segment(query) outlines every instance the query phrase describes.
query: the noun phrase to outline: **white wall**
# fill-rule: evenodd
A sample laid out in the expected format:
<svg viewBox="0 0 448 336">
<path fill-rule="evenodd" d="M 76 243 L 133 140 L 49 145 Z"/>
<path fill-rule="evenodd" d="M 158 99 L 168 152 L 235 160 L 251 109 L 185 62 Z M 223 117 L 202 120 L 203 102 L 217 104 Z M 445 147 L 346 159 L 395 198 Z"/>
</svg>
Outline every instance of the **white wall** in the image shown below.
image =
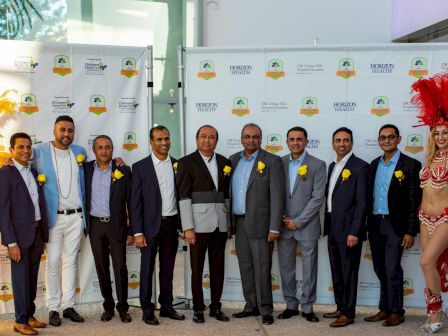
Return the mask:
<svg viewBox="0 0 448 336">
<path fill-rule="evenodd" d="M 204 46 L 241 46 L 313 44 L 313 38 L 319 38 L 321 44 L 389 43 L 391 38 L 392 4 L 391 0 L 379 0 L 373 1 L 359 0 L 217 0 L 197 0 L 202 1 L 204 8 Z"/>
</svg>

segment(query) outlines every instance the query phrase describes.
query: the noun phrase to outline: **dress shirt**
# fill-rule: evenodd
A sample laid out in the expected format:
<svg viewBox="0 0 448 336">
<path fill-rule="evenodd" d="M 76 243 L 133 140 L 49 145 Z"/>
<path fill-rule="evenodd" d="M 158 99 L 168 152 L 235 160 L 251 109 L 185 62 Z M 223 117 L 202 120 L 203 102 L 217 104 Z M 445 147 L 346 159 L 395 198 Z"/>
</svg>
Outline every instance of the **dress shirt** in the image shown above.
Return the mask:
<svg viewBox="0 0 448 336">
<path fill-rule="evenodd" d="M 334 190 L 337 181 L 339 177 L 342 172 L 344 167 L 351 156 L 352 156 L 353 152 L 350 152 L 342 159 L 338 162 L 337 159 L 334 160 L 335 164 L 333 168 L 332 173 L 330 178 L 328 194 L 327 201 L 327 206 L 328 212 L 332 212 L 332 194 Z"/>
<path fill-rule="evenodd" d="M 388 192 L 391 181 L 396 166 L 400 155 L 400 151 L 398 149 L 397 151 L 388 163 L 385 163 L 383 156 L 379 161 L 374 182 L 374 195 L 373 214 L 382 214 L 387 215 L 389 214 L 388 201 Z"/>
<path fill-rule="evenodd" d="M 233 175 L 232 180 L 232 207 L 234 215 L 245 215 L 246 198 L 246 194 L 248 185 L 248 181 L 255 162 L 255 158 L 256 158 L 258 154 L 258 150 L 247 159 L 244 155 L 244 151 L 241 153 L 241 157 Z"/>
<path fill-rule="evenodd" d="M 217 154 L 213 153 L 212 157 L 208 157 L 204 156 L 199 150 L 199 152 L 205 163 L 213 180 L 216 190 L 218 190 L 218 168 L 217 164 L 216 155 Z"/>
<path fill-rule="evenodd" d="M 112 160 L 108 166 L 105 170 L 101 170 L 98 165 L 96 160 L 94 163 L 94 171 L 92 179 L 91 206 L 90 215 L 97 217 L 110 217 L 110 189 L 112 177 Z"/>
<path fill-rule="evenodd" d="M 169 155 L 164 161 L 158 159 L 156 155 L 152 152 L 151 157 L 156 173 L 162 200 L 162 216 L 172 216 L 177 214 L 176 198 L 175 194 L 175 190 L 174 173 L 172 163 Z"/>
<path fill-rule="evenodd" d="M 33 174 L 32 174 L 30 166 L 24 166 L 18 162 L 14 158 L 13 160 L 14 164 L 20 173 L 22 178 L 26 185 L 34 206 L 35 212 L 35 221 L 41 220 L 41 216 L 39 204 L 39 198 L 37 182 L 36 181 Z"/>
<path fill-rule="evenodd" d="M 296 160 L 292 159 L 292 157 L 290 154 L 289 161 L 289 173 L 290 193 L 292 194 L 298 173 L 298 170 L 302 163 L 306 154 L 305 150 L 300 157 Z"/>
</svg>

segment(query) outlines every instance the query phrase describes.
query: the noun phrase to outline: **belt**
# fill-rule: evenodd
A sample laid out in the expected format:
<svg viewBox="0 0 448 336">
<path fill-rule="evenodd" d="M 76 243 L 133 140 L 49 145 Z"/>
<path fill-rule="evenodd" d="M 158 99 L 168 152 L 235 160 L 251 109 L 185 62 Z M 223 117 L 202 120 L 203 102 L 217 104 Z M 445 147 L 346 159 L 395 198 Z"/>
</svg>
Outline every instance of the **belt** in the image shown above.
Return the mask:
<svg viewBox="0 0 448 336">
<path fill-rule="evenodd" d="M 59 210 L 58 209 L 57 214 L 62 214 L 69 215 L 82 212 L 82 208 L 77 208 L 79 209 L 71 209 Z"/>
<path fill-rule="evenodd" d="M 390 215 L 388 214 L 373 214 L 374 217 L 382 219 L 390 219 Z"/>
<path fill-rule="evenodd" d="M 237 214 L 233 215 L 236 217 L 234 218 L 245 218 L 245 214 L 241 215 L 235 215 Z"/>
<path fill-rule="evenodd" d="M 177 213 L 176 215 L 168 216 L 162 216 L 162 218 L 161 216 L 162 220 L 167 220 L 177 217 Z"/>
<path fill-rule="evenodd" d="M 106 216 L 100 217 L 90 216 L 94 219 L 98 220 L 102 222 L 110 222 L 111 218 L 110 216 Z"/>
</svg>

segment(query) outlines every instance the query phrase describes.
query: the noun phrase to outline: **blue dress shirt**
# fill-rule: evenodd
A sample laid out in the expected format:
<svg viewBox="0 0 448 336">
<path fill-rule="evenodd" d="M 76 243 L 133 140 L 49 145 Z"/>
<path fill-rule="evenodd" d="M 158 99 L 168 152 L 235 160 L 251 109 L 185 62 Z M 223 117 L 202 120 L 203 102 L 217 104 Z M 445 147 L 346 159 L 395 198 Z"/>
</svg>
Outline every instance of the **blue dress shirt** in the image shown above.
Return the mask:
<svg viewBox="0 0 448 336">
<path fill-rule="evenodd" d="M 389 214 L 388 201 L 388 192 L 391 181 L 400 155 L 400 151 L 398 150 L 387 164 L 385 162 L 382 156 L 380 160 L 377 168 L 374 185 L 374 195 L 373 214 L 382 214 L 386 215 Z"/>
<path fill-rule="evenodd" d="M 246 194 L 248 185 L 248 181 L 252 170 L 255 163 L 255 159 L 259 153 L 257 149 L 247 160 L 244 155 L 244 151 L 242 152 L 241 157 L 233 175 L 232 180 L 232 207 L 234 215 L 245 215 L 246 198 Z"/>
<path fill-rule="evenodd" d="M 91 207 L 90 214 L 95 217 L 110 217 L 110 210 L 109 206 L 110 198 L 110 188 L 112 177 L 112 162 L 110 162 L 108 168 L 103 171 L 98 166 L 96 160 L 94 163 L 94 171 L 92 181 L 91 203 Z"/>
</svg>

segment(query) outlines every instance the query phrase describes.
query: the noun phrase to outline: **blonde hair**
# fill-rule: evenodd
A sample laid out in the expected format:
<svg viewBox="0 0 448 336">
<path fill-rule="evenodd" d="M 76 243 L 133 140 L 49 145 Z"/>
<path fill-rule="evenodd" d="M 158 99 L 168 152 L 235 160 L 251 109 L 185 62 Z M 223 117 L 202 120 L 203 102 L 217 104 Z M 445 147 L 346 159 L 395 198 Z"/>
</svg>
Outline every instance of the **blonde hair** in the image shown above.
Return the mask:
<svg viewBox="0 0 448 336">
<path fill-rule="evenodd" d="M 437 126 L 430 131 L 430 133 L 428 139 L 428 143 L 427 148 L 428 146 L 427 161 L 429 165 L 432 161 L 433 161 L 437 151 L 439 149 L 434 138 L 434 134 L 436 130 Z"/>
</svg>

